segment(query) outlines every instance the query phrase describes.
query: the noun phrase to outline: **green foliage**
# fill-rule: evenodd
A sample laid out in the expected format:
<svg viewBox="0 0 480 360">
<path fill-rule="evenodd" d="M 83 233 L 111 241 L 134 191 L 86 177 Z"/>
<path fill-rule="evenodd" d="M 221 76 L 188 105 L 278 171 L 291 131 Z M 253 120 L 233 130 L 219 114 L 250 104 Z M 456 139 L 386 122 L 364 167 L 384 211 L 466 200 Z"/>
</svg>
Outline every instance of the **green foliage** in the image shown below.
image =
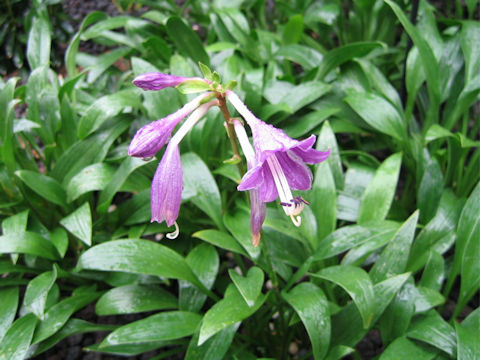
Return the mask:
<svg viewBox="0 0 480 360">
<path fill-rule="evenodd" d="M 181 8 L 173 1 L 115 1 L 119 9 L 148 6 L 140 17 L 91 12 L 66 44 L 63 64 L 58 62 L 61 37 L 56 30 L 64 15 L 52 16 L 58 1 L 33 1 L 23 20 L 17 12 L 23 1 L 7 0 L 12 10 L 0 15 L 0 47 L 20 72 L 0 82 L 0 359 L 33 358 L 71 335 L 106 330 L 105 339 L 87 347 L 87 351 L 132 356 L 153 350 L 190 359 L 291 358 L 340 359 L 349 354 L 361 359 L 360 341 L 371 339 L 372 330 L 379 330 L 382 342 L 380 359 L 478 359 L 480 262 L 480 125 L 478 104 L 480 91 L 479 21 L 474 19 L 475 1 L 437 8 L 422 0 L 414 23 L 411 19 L 412 3 L 387 0 L 351 1 L 275 1 L 224 1 L 186 1 Z M 162 153 L 150 159 L 133 159 L 126 154 L 131 138 L 140 127 L 176 111 L 196 93 L 218 88 L 222 82 L 237 92 L 257 116 L 296 137 L 318 136 L 316 149 L 332 153 L 327 161 L 314 166 L 311 190 L 302 194 L 311 204 L 302 214 L 302 226 L 296 229 L 276 203 L 268 204 L 260 247 L 252 246 L 247 196 L 235 190 L 241 176 L 224 129 L 221 112 L 213 108 L 181 142 L 183 174 L 182 208 L 178 221 L 180 236 L 173 241 L 164 235 L 172 231 L 164 224 L 150 223 L 150 184 Z M 143 91 L 130 84 L 135 75 L 156 71 L 189 77 L 204 77 L 213 84 L 194 79 L 162 92 Z M 83 320 L 78 311 L 94 303 L 96 318 L 134 314 L 136 320 L 111 326 Z M 81 51 L 85 41 L 103 45 L 109 50 L 94 56 Z M 9 72 L 14 68 L 0 56 L 1 70 Z"/>
</svg>

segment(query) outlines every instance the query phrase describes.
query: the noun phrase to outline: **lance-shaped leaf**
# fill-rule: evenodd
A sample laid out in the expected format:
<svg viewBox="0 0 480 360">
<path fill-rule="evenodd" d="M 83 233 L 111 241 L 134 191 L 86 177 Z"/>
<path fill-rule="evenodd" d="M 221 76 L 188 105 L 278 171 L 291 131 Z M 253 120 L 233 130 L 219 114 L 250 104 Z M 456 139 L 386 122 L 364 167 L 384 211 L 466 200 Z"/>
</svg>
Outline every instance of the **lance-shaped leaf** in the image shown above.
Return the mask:
<svg viewBox="0 0 480 360">
<path fill-rule="evenodd" d="M 135 343 L 145 342 L 162 341 L 176 339 L 188 336 L 194 333 L 195 330 L 202 319 L 201 315 L 195 313 L 180 311 L 174 311 L 170 312 L 164 312 L 153 315 L 141 320 L 136 321 L 123 326 L 115 330 L 104 339 L 100 345 L 100 348 L 115 345 Z"/>
<path fill-rule="evenodd" d="M 365 190 L 359 211 L 358 220 L 359 224 L 365 223 L 369 221 L 379 221 L 385 219 L 388 213 L 394 197 L 399 175 L 402 157 L 402 153 L 396 153 L 385 160 L 377 170 L 374 177 Z"/>
<path fill-rule="evenodd" d="M 302 321 L 306 329 L 312 344 L 314 359 L 323 359 L 328 349 L 330 341 L 330 318 L 328 302 L 324 293 L 320 288 L 313 284 L 304 282 L 298 285 L 288 292 L 281 293 L 285 299 L 294 309 Z"/>
<path fill-rule="evenodd" d="M 183 257 L 173 250 L 167 247 L 151 241 L 136 239 L 123 239 L 102 243 L 91 248 L 81 255 L 77 265 L 78 269 L 83 269 L 109 271 L 118 271 L 141 274 L 153 275 L 163 277 L 187 280 L 200 287 L 204 288 L 198 279 L 193 273 Z"/>
<path fill-rule="evenodd" d="M 332 282 L 341 287 L 351 296 L 359 311 L 363 321 L 364 328 L 368 328 L 372 323 L 375 312 L 375 307 L 376 305 L 373 285 L 367 273 L 361 268 L 353 266 L 340 265 L 338 266 L 333 266 L 323 269 L 317 273 L 312 273 L 311 276 L 319 277 Z"/>
<path fill-rule="evenodd" d="M 240 293 L 235 286 L 232 284 L 228 286 L 223 299 L 219 301 L 208 310 L 203 319 L 198 342 L 199 347 L 201 345 L 211 337 L 220 331 L 250 316 L 257 311 L 266 299 L 267 295 L 262 295 L 258 297 L 256 302 L 253 307 L 249 307 Z"/>
<path fill-rule="evenodd" d="M 91 212 L 90 207 L 88 201 L 72 213 L 66 217 L 59 222 L 70 232 L 85 243 L 86 245 L 90 246 L 92 242 L 92 225 Z"/>
<path fill-rule="evenodd" d="M 418 210 L 410 216 L 398 230 L 392 240 L 383 251 L 380 257 L 374 265 L 370 272 L 370 276 L 375 283 L 377 283 L 389 277 L 403 272 L 406 268 L 411 245 L 413 241 L 419 214 Z"/>
<path fill-rule="evenodd" d="M 256 267 L 251 267 L 245 277 L 244 277 L 235 272 L 236 271 L 230 268 L 229 273 L 230 277 L 240 293 L 248 305 L 250 307 L 254 306 L 257 298 L 261 294 L 261 290 L 263 285 L 264 277 L 264 273 L 260 268 Z"/>
</svg>

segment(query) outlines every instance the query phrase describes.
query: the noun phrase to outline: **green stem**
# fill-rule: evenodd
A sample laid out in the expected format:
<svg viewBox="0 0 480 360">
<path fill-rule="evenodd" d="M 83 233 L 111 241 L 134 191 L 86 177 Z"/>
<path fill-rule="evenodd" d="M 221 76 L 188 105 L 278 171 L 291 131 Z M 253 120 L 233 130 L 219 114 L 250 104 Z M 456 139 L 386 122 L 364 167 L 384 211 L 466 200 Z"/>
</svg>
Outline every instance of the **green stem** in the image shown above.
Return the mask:
<svg viewBox="0 0 480 360">
<path fill-rule="evenodd" d="M 233 159 L 237 160 L 237 166 L 241 176 L 243 176 L 245 173 L 240 153 L 236 136 L 234 129 L 233 121 L 228 109 L 225 98 L 223 94 L 218 93 L 217 97 L 219 101 L 219 107 L 223 116 L 225 120 L 225 125 L 228 137 L 229 138 L 234 155 L 233 154 Z"/>
</svg>

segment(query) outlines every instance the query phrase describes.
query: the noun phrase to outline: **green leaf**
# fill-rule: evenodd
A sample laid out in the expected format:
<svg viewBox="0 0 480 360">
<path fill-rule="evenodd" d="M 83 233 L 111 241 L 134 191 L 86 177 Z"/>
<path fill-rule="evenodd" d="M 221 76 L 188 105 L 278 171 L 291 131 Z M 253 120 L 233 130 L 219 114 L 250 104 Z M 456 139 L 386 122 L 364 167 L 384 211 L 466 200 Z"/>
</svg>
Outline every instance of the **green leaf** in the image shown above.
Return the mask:
<svg viewBox="0 0 480 360">
<path fill-rule="evenodd" d="M 151 285 L 134 284 L 117 287 L 112 289 L 103 294 L 97 302 L 95 308 L 96 313 L 101 316 L 112 315 L 135 313 L 172 308 L 177 308 L 178 305 L 177 300 L 173 295 L 156 285 Z"/>
<path fill-rule="evenodd" d="M 69 203 L 75 200 L 87 192 L 94 191 L 103 190 L 107 185 L 109 183 L 115 172 L 114 168 L 110 165 L 105 163 L 98 163 L 87 166 L 83 169 L 72 178 L 67 187 L 67 200 Z"/>
<path fill-rule="evenodd" d="M 457 351 L 455 330 L 434 310 L 432 310 L 425 315 L 414 319 L 407 335 L 410 338 L 424 342 L 433 346 L 443 351 L 452 357 L 455 357 Z"/>
<path fill-rule="evenodd" d="M 0 290 L 0 299 L 2 299 L 0 310 L 0 343 L 8 329 L 12 323 L 15 317 L 17 310 L 19 298 L 19 287 L 2 287 Z"/>
<path fill-rule="evenodd" d="M 222 360 L 230 346 L 237 330 L 240 325 L 240 321 L 222 330 L 211 337 L 200 346 L 198 346 L 199 330 L 196 331 L 189 344 L 185 358 L 187 360 Z"/>
<path fill-rule="evenodd" d="M 455 248 L 454 262 L 450 277 L 454 278 L 458 273 L 459 267 L 461 276 L 460 294 L 457 306 L 457 312 L 461 310 L 478 289 L 480 285 L 480 266 L 478 256 L 480 252 L 480 182 L 479 182 L 468 199 L 461 213 L 457 228 L 457 240 Z"/>
<path fill-rule="evenodd" d="M 350 249 L 361 245 L 365 243 L 374 242 L 379 238 L 391 239 L 400 226 L 397 223 L 389 221 L 382 221 L 384 222 L 361 225 L 350 225 L 339 228 L 323 240 L 314 256 L 314 260 L 319 260 L 326 259 L 344 252 Z"/>
<path fill-rule="evenodd" d="M 457 360 L 473 360 L 479 357 L 480 351 L 480 344 L 478 340 L 480 337 L 480 312 L 479 307 L 471 313 L 469 315 L 461 324 L 456 322 L 455 325 L 457 340 Z"/>
<path fill-rule="evenodd" d="M 385 76 L 380 69 L 369 61 L 364 59 L 355 59 L 355 61 L 361 66 L 363 71 L 367 77 L 370 83 L 370 85 L 393 104 L 402 112 L 403 106 L 399 94 L 395 88 Z"/>
<path fill-rule="evenodd" d="M 33 70 L 41 66 L 47 65 L 48 67 L 50 60 L 51 38 L 50 24 L 49 20 L 45 12 L 41 12 L 40 16 L 33 16 L 30 31 L 28 37 L 26 55 L 31 69 Z"/>
<path fill-rule="evenodd" d="M 181 311 L 173 311 L 169 312 L 165 312 L 153 315 L 141 320 L 136 321 L 123 326 L 115 330 L 104 339 L 100 345 L 100 348 L 115 345 L 144 342 L 162 341 L 182 338 L 193 334 L 198 325 L 202 319 L 201 315 L 189 312 Z"/>
<path fill-rule="evenodd" d="M 260 295 L 264 280 L 264 275 L 263 271 L 259 268 L 254 266 L 255 267 L 250 268 L 246 276 L 244 277 L 240 275 L 233 269 L 229 269 L 228 273 L 233 282 L 244 299 L 249 307 L 253 307 L 257 299 Z"/>
<path fill-rule="evenodd" d="M 450 189 L 443 192 L 437 212 L 435 216 L 422 230 L 417 237 L 412 247 L 408 265 L 408 271 L 416 272 L 424 266 L 428 258 L 430 251 L 435 251 L 442 254 L 448 250 L 455 241 L 455 236 L 454 231 L 457 225 L 463 202 L 456 197 Z"/>
<path fill-rule="evenodd" d="M 308 134 L 319 125 L 326 120 L 341 111 L 340 107 L 332 106 L 330 107 L 326 107 L 319 110 L 313 111 L 295 120 L 295 122 L 288 126 L 284 128 L 285 131 L 290 137 L 295 138 L 307 135 Z M 317 143 L 317 147 L 328 148 L 330 144 L 325 144 L 319 140 Z"/>
<path fill-rule="evenodd" d="M 207 91 L 210 89 L 210 84 L 204 81 L 205 80 L 195 79 L 191 79 L 193 80 L 188 80 L 183 82 L 176 86 L 177 89 L 183 94 L 190 94 Z"/>
<path fill-rule="evenodd" d="M 86 245 L 91 246 L 92 242 L 92 225 L 91 212 L 90 207 L 88 202 L 84 203 L 84 204 L 69 215 L 61 220 L 60 219 L 60 224 L 62 225 L 70 232 L 85 243 Z"/>
<path fill-rule="evenodd" d="M 417 210 L 402 224 L 391 241 L 384 250 L 370 271 L 370 276 L 374 283 L 377 283 L 390 277 L 404 272 L 407 264 L 411 245 L 413 241 L 418 220 L 419 211 Z"/>
<path fill-rule="evenodd" d="M 72 315 L 74 313 L 92 302 L 101 295 L 100 293 L 89 291 L 88 293 L 78 294 L 62 300 L 51 307 L 48 310 L 45 314 L 43 321 L 41 321 L 36 329 L 32 343 L 35 344 L 49 337 L 58 331 L 67 321 Z"/>
<path fill-rule="evenodd" d="M 206 313 L 203 319 L 200 331 L 198 343 L 199 346 L 206 342 L 207 340 L 220 331 L 244 319 L 249 317 L 259 309 L 266 299 L 267 295 L 260 295 L 253 307 L 249 307 L 236 287 L 232 284 L 227 287 L 224 298 L 212 306 Z"/>
<path fill-rule="evenodd" d="M 191 58 L 196 63 L 200 62 L 209 66 L 210 64 L 209 58 L 199 37 L 191 28 L 184 23 L 182 19 L 176 16 L 172 16 L 167 20 L 166 26 L 167 34 L 176 46 L 178 50 Z"/>
<path fill-rule="evenodd" d="M 298 44 L 292 44 L 280 46 L 279 50 L 275 54 L 275 56 L 280 56 L 291 61 L 300 65 L 306 70 L 310 70 L 320 65 L 323 57 L 322 54 L 310 47 Z"/>
<path fill-rule="evenodd" d="M 220 260 L 216 249 L 211 245 L 203 243 L 197 246 L 187 255 L 186 260 L 187 263 L 198 278 L 204 285 L 207 289 L 211 289 L 218 273 Z M 179 282 L 179 308 L 186 311 L 199 312 L 204 304 L 206 299 L 206 295 L 202 293 L 194 286 L 181 280 Z"/>
<path fill-rule="evenodd" d="M 363 322 L 356 306 L 352 302 L 346 306 L 338 313 L 332 316 L 332 345 L 342 344 L 348 346 L 354 346 L 367 334 L 368 330 L 363 328 Z M 374 324 L 385 310 L 395 295 L 403 285 L 410 275 L 409 272 L 389 278 L 375 285 L 374 288 L 376 304 L 375 309 L 375 314 L 371 323 Z"/>
<path fill-rule="evenodd" d="M 6 218 L 2 222 L 2 228 L 3 234 L 10 234 L 22 232 L 26 230 L 27 226 L 29 210 L 26 210 L 19 213 Z"/>
<path fill-rule="evenodd" d="M 79 138 L 83 139 L 96 130 L 107 120 L 118 114 L 127 107 L 140 108 L 141 105 L 139 96 L 135 89 L 126 89 L 112 94 L 101 97 L 88 107 L 84 115 L 79 120 L 77 132 Z"/>
<path fill-rule="evenodd" d="M 334 179 L 327 160 L 316 167 L 312 189 L 309 194 L 309 198 L 312 211 L 317 221 L 317 235 L 318 241 L 323 240 L 326 236 L 330 234 L 335 230 L 337 221 L 336 212 L 337 201 L 336 200 L 336 192 Z"/>
<path fill-rule="evenodd" d="M 55 266 L 53 271 L 45 272 L 39 275 L 29 282 L 28 286 L 27 286 L 24 298 L 24 306 L 35 314 L 39 319 L 43 320 L 46 306 L 47 297 L 50 290 L 55 282 L 57 276 L 57 272 Z"/>
<path fill-rule="evenodd" d="M 11 360 L 20 360 L 26 358 L 28 349 L 32 340 L 33 333 L 38 319 L 32 314 L 28 314 L 16 320 L 6 333 L 4 338 L 0 343 L 0 359 Z"/>
<path fill-rule="evenodd" d="M 61 181 L 65 188 L 73 177 L 88 165 L 101 162 L 105 157 L 111 145 L 118 137 L 122 133 L 130 126 L 131 118 L 122 115 L 117 117 L 107 124 L 103 131 L 97 133 L 82 141 L 78 142 L 69 148 L 57 161 L 53 169 L 50 173 L 56 180 Z"/>
<path fill-rule="evenodd" d="M 14 173 L 28 186 L 28 187 L 41 196 L 45 199 L 52 203 L 62 206 L 66 207 L 66 193 L 61 184 L 54 179 L 50 177 L 33 171 L 27 170 L 19 170 Z"/>
<path fill-rule="evenodd" d="M 247 256 L 245 251 L 232 236 L 224 232 L 216 230 L 210 229 L 203 230 L 193 233 L 192 237 L 198 238 L 223 249 L 238 253 L 242 255 Z"/>
<path fill-rule="evenodd" d="M 380 166 L 377 170 L 374 177 L 365 190 L 359 211 L 358 219 L 358 223 L 361 224 L 371 221 L 381 221 L 387 216 L 394 197 L 399 176 L 402 159 L 402 153 L 396 153 L 387 158 Z"/>
<path fill-rule="evenodd" d="M 220 195 L 217 185 L 209 169 L 199 156 L 194 153 L 188 153 L 181 156 L 184 172 L 184 177 L 183 181 L 184 191 L 190 193 L 194 194 L 189 200 L 207 214 L 221 230 L 223 228 L 222 213 Z"/>
<path fill-rule="evenodd" d="M 421 280 L 419 281 L 419 285 L 425 287 L 430 288 L 437 291 L 441 290 L 445 277 L 445 262 L 443 257 L 435 250 L 430 250 L 427 261 L 425 267 L 423 271 Z"/>
<path fill-rule="evenodd" d="M 437 356 L 437 352 L 418 345 L 404 337 L 399 337 L 389 345 L 381 355 L 379 360 L 402 360 L 408 358 L 419 360 L 430 360 Z"/>
<path fill-rule="evenodd" d="M 291 92 L 285 94 L 278 102 L 288 104 L 286 105 L 292 110 L 290 111 L 295 112 L 316 100 L 328 92 L 329 92 L 332 86 L 323 82 L 319 81 L 308 81 L 294 87 Z"/>
<path fill-rule="evenodd" d="M 87 15 L 83 20 L 80 26 L 79 30 L 75 35 L 70 42 L 68 47 L 65 53 L 65 63 L 69 79 L 75 76 L 77 72 L 76 67 L 76 57 L 78 49 L 80 42 L 80 37 L 85 28 L 96 22 L 106 18 L 107 16 L 104 12 L 95 11 Z"/>
<path fill-rule="evenodd" d="M 365 56 L 373 50 L 378 48 L 384 46 L 381 42 L 358 42 L 356 43 L 352 43 L 339 47 L 333 49 L 328 52 L 323 58 L 323 60 L 319 67 L 316 75 L 316 79 L 323 79 L 331 71 L 342 64 L 351 60 L 357 57 L 361 57 Z"/>
<path fill-rule="evenodd" d="M 371 326 L 375 312 L 375 305 L 376 307 L 373 285 L 367 273 L 362 269 L 358 267 L 352 266 L 339 265 L 326 268 L 316 273 L 312 273 L 311 276 L 319 277 L 332 282 L 341 287 L 348 293 L 358 308 L 364 324 L 364 328 L 367 328 Z"/>
<path fill-rule="evenodd" d="M 400 7 L 395 3 L 390 0 L 384 0 L 391 8 L 417 48 L 420 56 L 427 79 L 427 85 L 431 104 L 430 104 L 432 116 L 436 116 L 438 111 L 438 107 L 440 103 L 439 68 L 438 63 L 432 50 L 429 44 L 425 38 L 416 27 L 412 25 Z"/>
<path fill-rule="evenodd" d="M 190 268 L 183 257 L 171 249 L 165 246 L 151 241 L 138 239 L 125 239 L 121 240 L 109 241 L 92 247 L 81 255 L 77 265 L 79 269 L 97 270 L 106 271 L 120 271 L 130 273 L 144 274 L 177 279 L 183 279 L 191 282 L 196 285 L 199 285 L 199 281 Z"/>
<path fill-rule="evenodd" d="M 88 70 L 87 83 L 93 84 L 104 72 L 118 60 L 127 56 L 133 49 L 126 47 L 119 47 L 96 57 L 94 64 L 86 69 Z"/>
<path fill-rule="evenodd" d="M 282 292 L 282 296 L 294 309 L 302 321 L 306 329 L 312 344 L 313 355 L 315 359 L 323 359 L 326 354 L 329 347 L 331 333 L 330 324 L 330 318 L 328 302 L 326 297 L 322 290 L 314 284 L 305 282 L 298 285 L 288 292 Z"/>
<path fill-rule="evenodd" d="M 431 157 L 426 148 L 423 152 L 423 174 L 418 188 L 417 197 L 417 205 L 420 211 L 420 219 L 423 224 L 431 220 L 435 214 L 443 191 L 444 181 L 441 168 L 437 160 Z"/>
<path fill-rule="evenodd" d="M 345 185 L 345 181 L 343 173 L 342 164 L 340 155 L 340 151 L 337 143 L 335 135 L 328 120 L 323 125 L 321 130 L 319 136 L 316 147 L 316 150 L 325 151 L 329 148 L 330 152 L 329 158 L 326 161 L 329 165 L 334 178 L 335 182 L 336 189 L 343 189 Z"/>
<path fill-rule="evenodd" d="M 302 15 L 293 15 L 289 20 L 283 29 L 283 33 L 282 37 L 285 44 L 295 44 L 299 42 L 302 36 L 304 27 Z"/>
<path fill-rule="evenodd" d="M 34 255 L 51 260 L 56 260 L 59 256 L 56 249 L 52 243 L 36 233 L 32 232 L 19 232 L 21 233 L 9 234 L 0 236 L 0 253 L 17 253 Z"/>
<path fill-rule="evenodd" d="M 72 335 L 79 334 L 87 332 L 97 332 L 111 330 L 115 328 L 115 326 L 109 325 L 103 325 L 93 324 L 83 320 L 73 318 L 68 320 L 66 324 L 56 333 L 47 339 L 38 344 L 35 350 L 34 356 L 35 356 L 47 350 L 52 347 L 57 343 L 66 338 Z"/>
<path fill-rule="evenodd" d="M 149 163 L 141 158 L 135 158 L 128 156 L 122 161 L 120 167 L 116 171 L 109 182 L 102 191 L 98 200 L 97 211 L 100 213 L 106 213 L 115 195 L 120 189 L 130 175 L 138 168 Z"/>
<path fill-rule="evenodd" d="M 361 199 L 367 186 L 374 176 L 376 170 L 372 167 L 364 165 L 358 162 L 350 162 L 345 175 L 345 185 L 341 191 L 340 189 L 337 198 L 337 219 L 354 222 L 358 219 L 358 213 L 361 203 Z M 337 190 L 338 188 L 338 182 L 337 184 Z"/>
<path fill-rule="evenodd" d="M 86 352 L 87 351 L 109 354 L 109 355 L 114 354 L 122 356 L 133 356 L 137 355 L 153 350 L 170 345 L 172 345 L 173 341 L 157 341 L 153 342 L 149 342 L 133 343 L 114 345 L 107 345 L 99 346 L 102 344 L 96 344 L 85 347 Z"/>
<path fill-rule="evenodd" d="M 69 244 L 68 236 L 66 232 L 63 228 L 59 227 L 56 227 L 50 234 L 50 239 L 62 259 L 65 255 Z"/>
<path fill-rule="evenodd" d="M 411 320 L 415 313 L 415 297 L 413 293 L 416 289 L 412 278 L 411 277 L 395 296 L 380 318 L 378 323 L 378 327 L 380 330 L 383 344 L 388 344 L 397 338 L 403 336 L 409 327 Z"/>
<path fill-rule="evenodd" d="M 389 102 L 383 98 L 372 93 L 366 93 L 350 90 L 345 100 L 352 109 L 367 123 L 375 129 L 384 134 L 389 135 L 400 141 L 405 141 L 407 136 L 406 129 L 406 124 L 396 108 Z"/>
</svg>

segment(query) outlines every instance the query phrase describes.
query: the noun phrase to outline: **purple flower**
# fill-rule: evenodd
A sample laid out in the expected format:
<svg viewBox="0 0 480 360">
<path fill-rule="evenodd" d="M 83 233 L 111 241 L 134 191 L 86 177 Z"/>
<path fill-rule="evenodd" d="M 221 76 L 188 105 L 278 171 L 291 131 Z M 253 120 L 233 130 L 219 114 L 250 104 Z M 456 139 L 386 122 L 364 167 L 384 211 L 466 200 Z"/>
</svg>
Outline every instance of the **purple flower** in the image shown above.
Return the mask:
<svg viewBox="0 0 480 360">
<path fill-rule="evenodd" d="M 312 148 L 315 141 L 315 136 L 311 136 L 303 141 L 297 141 L 287 136 L 284 131 L 267 124 L 255 117 L 234 92 L 226 91 L 226 97 L 246 121 L 252 130 L 253 142 L 256 152 L 256 165 L 250 169 L 244 176 L 241 183 L 238 187 L 239 191 L 257 189 L 260 202 L 268 202 L 273 201 L 279 197 L 285 213 L 290 216 L 295 225 L 299 226 L 301 222 L 299 215 L 307 202 L 300 197 L 293 197 L 291 190 L 307 190 L 311 188 L 313 176 L 306 163 L 312 164 L 321 162 L 327 159 L 330 151 L 322 152 Z"/>
<path fill-rule="evenodd" d="M 250 189 L 249 193 L 251 210 L 250 219 L 252 235 L 252 243 L 254 247 L 258 246 L 261 236 L 260 232 L 266 215 L 266 207 L 265 203 L 260 201 L 257 189 Z M 247 161 L 247 166 L 249 170 L 256 166 L 256 160 L 254 151 L 248 139 L 248 137 L 242 124 L 238 120 L 234 120 L 234 129 L 242 149 Z"/>
<path fill-rule="evenodd" d="M 154 176 L 151 188 L 151 208 L 152 216 L 151 221 L 155 221 L 159 222 L 166 221 L 168 226 L 175 225 L 175 232 L 166 235 L 168 238 L 172 239 L 178 236 L 179 230 L 176 220 L 178 216 L 181 202 L 181 198 L 183 177 L 179 148 L 179 144 L 184 137 L 193 127 L 206 113 L 211 106 L 218 105 L 218 100 L 213 100 L 209 102 L 199 106 L 188 118 L 171 139 Z"/>
<path fill-rule="evenodd" d="M 128 152 L 130 156 L 147 158 L 153 156 L 163 147 L 170 137 L 173 130 L 177 124 L 198 107 L 204 99 L 211 95 L 211 93 L 204 93 L 186 104 L 180 109 L 164 118 L 148 124 L 139 129 L 132 140 L 129 147 Z"/>
<path fill-rule="evenodd" d="M 152 72 L 148 73 L 141 74 L 134 79 L 133 82 L 134 85 L 141 88 L 145 90 L 160 90 L 169 87 L 174 87 L 186 81 L 191 80 L 200 80 L 208 82 L 204 79 L 196 77 L 193 78 L 171 75 L 158 72 Z"/>
<path fill-rule="evenodd" d="M 151 207 L 152 217 L 151 221 L 161 222 L 165 220 L 168 226 L 174 225 L 178 216 L 181 201 L 182 185 L 183 179 L 182 168 L 179 149 L 177 144 L 170 143 L 167 148 L 154 176 L 151 188 Z"/>
</svg>

